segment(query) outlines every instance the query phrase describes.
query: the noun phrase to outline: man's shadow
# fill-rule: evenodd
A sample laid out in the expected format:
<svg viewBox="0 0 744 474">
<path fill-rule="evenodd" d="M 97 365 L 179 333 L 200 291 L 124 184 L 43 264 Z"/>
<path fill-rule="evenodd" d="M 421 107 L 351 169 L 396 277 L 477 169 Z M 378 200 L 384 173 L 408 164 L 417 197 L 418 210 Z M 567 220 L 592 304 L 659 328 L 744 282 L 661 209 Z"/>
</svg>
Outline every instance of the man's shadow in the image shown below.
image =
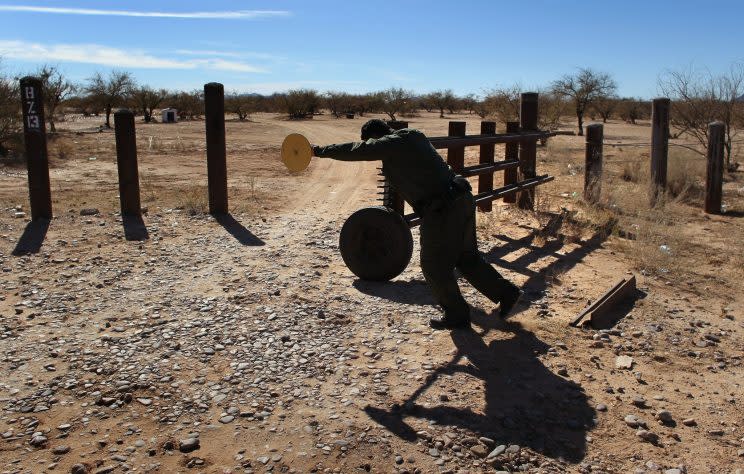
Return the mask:
<svg viewBox="0 0 744 474">
<path fill-rule="evenodd" d="M 431 420 L 440 425 L 458 426 L 481 436 L 489 437 L 499 444 L 514 444 L 530 448 L 547 456 L 577 463 L 586 455 L 586 434 L 594 425 L 595 412 L 582 388 L 577 383 L 554 374 L 536 356 L 547 353 L 549 346 L 518 324 L 504 322 L 495 316 L 480 313 L 473 316 L 474 323 L 484 329 L 481 335 L 472 330 L 456 330 L 450 334 L 458 351 L 451 361 L 438 369 L 404 402 L 389 409 L 383 409 L 369 406 L 364 409 L 370 417 L 401 438 L 410 441 L 416 440 L 416 432 L 404 419 L 410 417 Z M 464 404 L 451 403 L 434 406 L 425 406 L 417 403 L 417 399 L 443 375 L 463 374 L 482 380 L 485 388 L 485 406 L 482 413 Z M 482 337 L 492 329 L 513 334 L 510 338 L 493 340 L 487 346 Z"/>
</svg>

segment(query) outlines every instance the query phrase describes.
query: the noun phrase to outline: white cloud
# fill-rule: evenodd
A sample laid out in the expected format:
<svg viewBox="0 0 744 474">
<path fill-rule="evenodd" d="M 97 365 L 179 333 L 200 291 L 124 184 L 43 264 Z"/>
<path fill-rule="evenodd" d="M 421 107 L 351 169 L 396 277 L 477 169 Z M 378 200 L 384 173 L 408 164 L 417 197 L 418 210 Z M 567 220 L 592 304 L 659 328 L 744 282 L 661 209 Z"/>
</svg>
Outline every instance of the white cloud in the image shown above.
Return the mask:
<svg viewBox="0 0 744 474">
<path fill-rule="evenodd" d="M 211 49 L 206 50 L 179 49 L 174 51 L 176 54 L 190 56 L 212 56 L 234 58 L 250 58 L 267 60 L 280 61 L 286 59 L 283 57 L 266 53 L 262 53 L 247 51 L 242 51 L 238 52 L 234 51 L 224 51 Z"/>
<path fill-rule="evenodd" d="M 95 16 L 114 16 L 160 18 L 191 19 L 236 19 L 241 20 L 284 16 L 288 16 L 291 12 L 285 11 L 261 10 L 247 10 L 225 11 L 203 12 L 171 12 L 93 9 L 81 8 L 49 7 L 6 5 L 0 5 L 0 11 L 36 13 L 61 14 Z"/>
<path fill-rule="evenodd" d="M 363 89 L 363 83 L 355 81 L 329 81 L 308 80 L 304 81 L 271 82 L 240 84 L 225 84 L 225 88 L 231 90 L 236 90 L 240 92 L 249 93 L 269 94 L 277 92 L 284 92 L 289 90 L 304 89 L 310 88 L 322 91 L 331 90 L 344 90 L 348 92 L 361 92 Z"/>
<path fill-rule="evenodd" d="M 158 57 L 141 51 L 131 51 L 93 44 L 59 44 L 45 45 L 20 41 L 0 40 L 0 56 L 11 59 L 29 62 L 68 62 L 94 64 L 124 68 L 141 69 L 191 69 L 202 68 L 236 72 L 263 73 L 268 72 L 259 67 L 243 62 L 211 58 L 196 58 L 184 60 Z"/>
</svg>

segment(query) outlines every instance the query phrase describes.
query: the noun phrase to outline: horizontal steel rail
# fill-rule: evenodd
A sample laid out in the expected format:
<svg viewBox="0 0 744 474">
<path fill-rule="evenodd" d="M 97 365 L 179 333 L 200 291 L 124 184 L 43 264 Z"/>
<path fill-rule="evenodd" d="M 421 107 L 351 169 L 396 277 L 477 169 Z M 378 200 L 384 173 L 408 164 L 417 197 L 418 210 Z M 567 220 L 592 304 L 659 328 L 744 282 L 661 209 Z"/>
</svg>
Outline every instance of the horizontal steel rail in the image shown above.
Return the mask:
<svg viewBox="0 0 744 474">
<path fill-rule="evenodd" d="M 514 133 L 479 135 L 472 135 L 460 137 L 447 136 L 443 137 L 430 137 L 428 141 L 437 149 L 441 149 L 453 147 L 470 146 L 507 143 L 535 141 L 557 135 L 555 132 L 540 131 L 539 132 Z"/>
<path fill-rule="evenodd" d="M 501 161 L 476 165 L 464 168 L 460 175 L 467 177 L 478 176 L 506 169 L 517 168 L 520 163 L 518 160 L 504 160 L 506 161 Z"/>
<path fill-rule="evenodd" d="M 554 176 L 542 175 L 528 179 L 483 193 L 478 194 L 474 196 L 475 204 L 490 202 L 516 192 L 526 190 L 534 187 L 554 180 Z M 421 224 L 421 217 L 417 213 L 412 213 L 405 216 L 405 219 L 410 227 L 414 227 Z"/>
</svg>

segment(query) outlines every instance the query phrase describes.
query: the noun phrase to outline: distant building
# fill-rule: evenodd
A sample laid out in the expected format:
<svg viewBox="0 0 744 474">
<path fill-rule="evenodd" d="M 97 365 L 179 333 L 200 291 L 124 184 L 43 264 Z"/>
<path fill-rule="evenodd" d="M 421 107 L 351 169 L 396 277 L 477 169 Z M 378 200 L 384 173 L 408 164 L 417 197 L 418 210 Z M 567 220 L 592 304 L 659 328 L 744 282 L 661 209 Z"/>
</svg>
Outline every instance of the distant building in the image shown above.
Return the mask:
<svg viewBox="0 0 744 474">
<path fill-rule="evenodd" d="M 162 116 L 162 122 L 165 123 L 176 123 L 178 118 L 177 111 L 176 109 L 172 108 L 166 108 L 161 110 Z"/>
</svg>

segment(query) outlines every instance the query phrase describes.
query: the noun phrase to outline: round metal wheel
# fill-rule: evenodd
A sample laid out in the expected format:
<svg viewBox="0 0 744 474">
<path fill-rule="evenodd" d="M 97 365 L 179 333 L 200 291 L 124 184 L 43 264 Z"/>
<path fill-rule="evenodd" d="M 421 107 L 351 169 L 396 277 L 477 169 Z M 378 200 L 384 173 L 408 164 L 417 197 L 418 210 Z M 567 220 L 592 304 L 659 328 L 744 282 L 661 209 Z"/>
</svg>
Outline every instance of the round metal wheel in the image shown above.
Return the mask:
<svg viewBox="0 0 744 474">
<path fill-rule="evenodd" d="M 409 226 L 401 215 L 389 208 L 380 206 L 364 208 L 357 211 L 348 218 L 341 229 L 339 244 L 340 250 L 345 264 L 355 275 L 364 280 L 387 281 L 399 275 L 409 264 L 413 251 L 413 239 Z"/>
</svg>

